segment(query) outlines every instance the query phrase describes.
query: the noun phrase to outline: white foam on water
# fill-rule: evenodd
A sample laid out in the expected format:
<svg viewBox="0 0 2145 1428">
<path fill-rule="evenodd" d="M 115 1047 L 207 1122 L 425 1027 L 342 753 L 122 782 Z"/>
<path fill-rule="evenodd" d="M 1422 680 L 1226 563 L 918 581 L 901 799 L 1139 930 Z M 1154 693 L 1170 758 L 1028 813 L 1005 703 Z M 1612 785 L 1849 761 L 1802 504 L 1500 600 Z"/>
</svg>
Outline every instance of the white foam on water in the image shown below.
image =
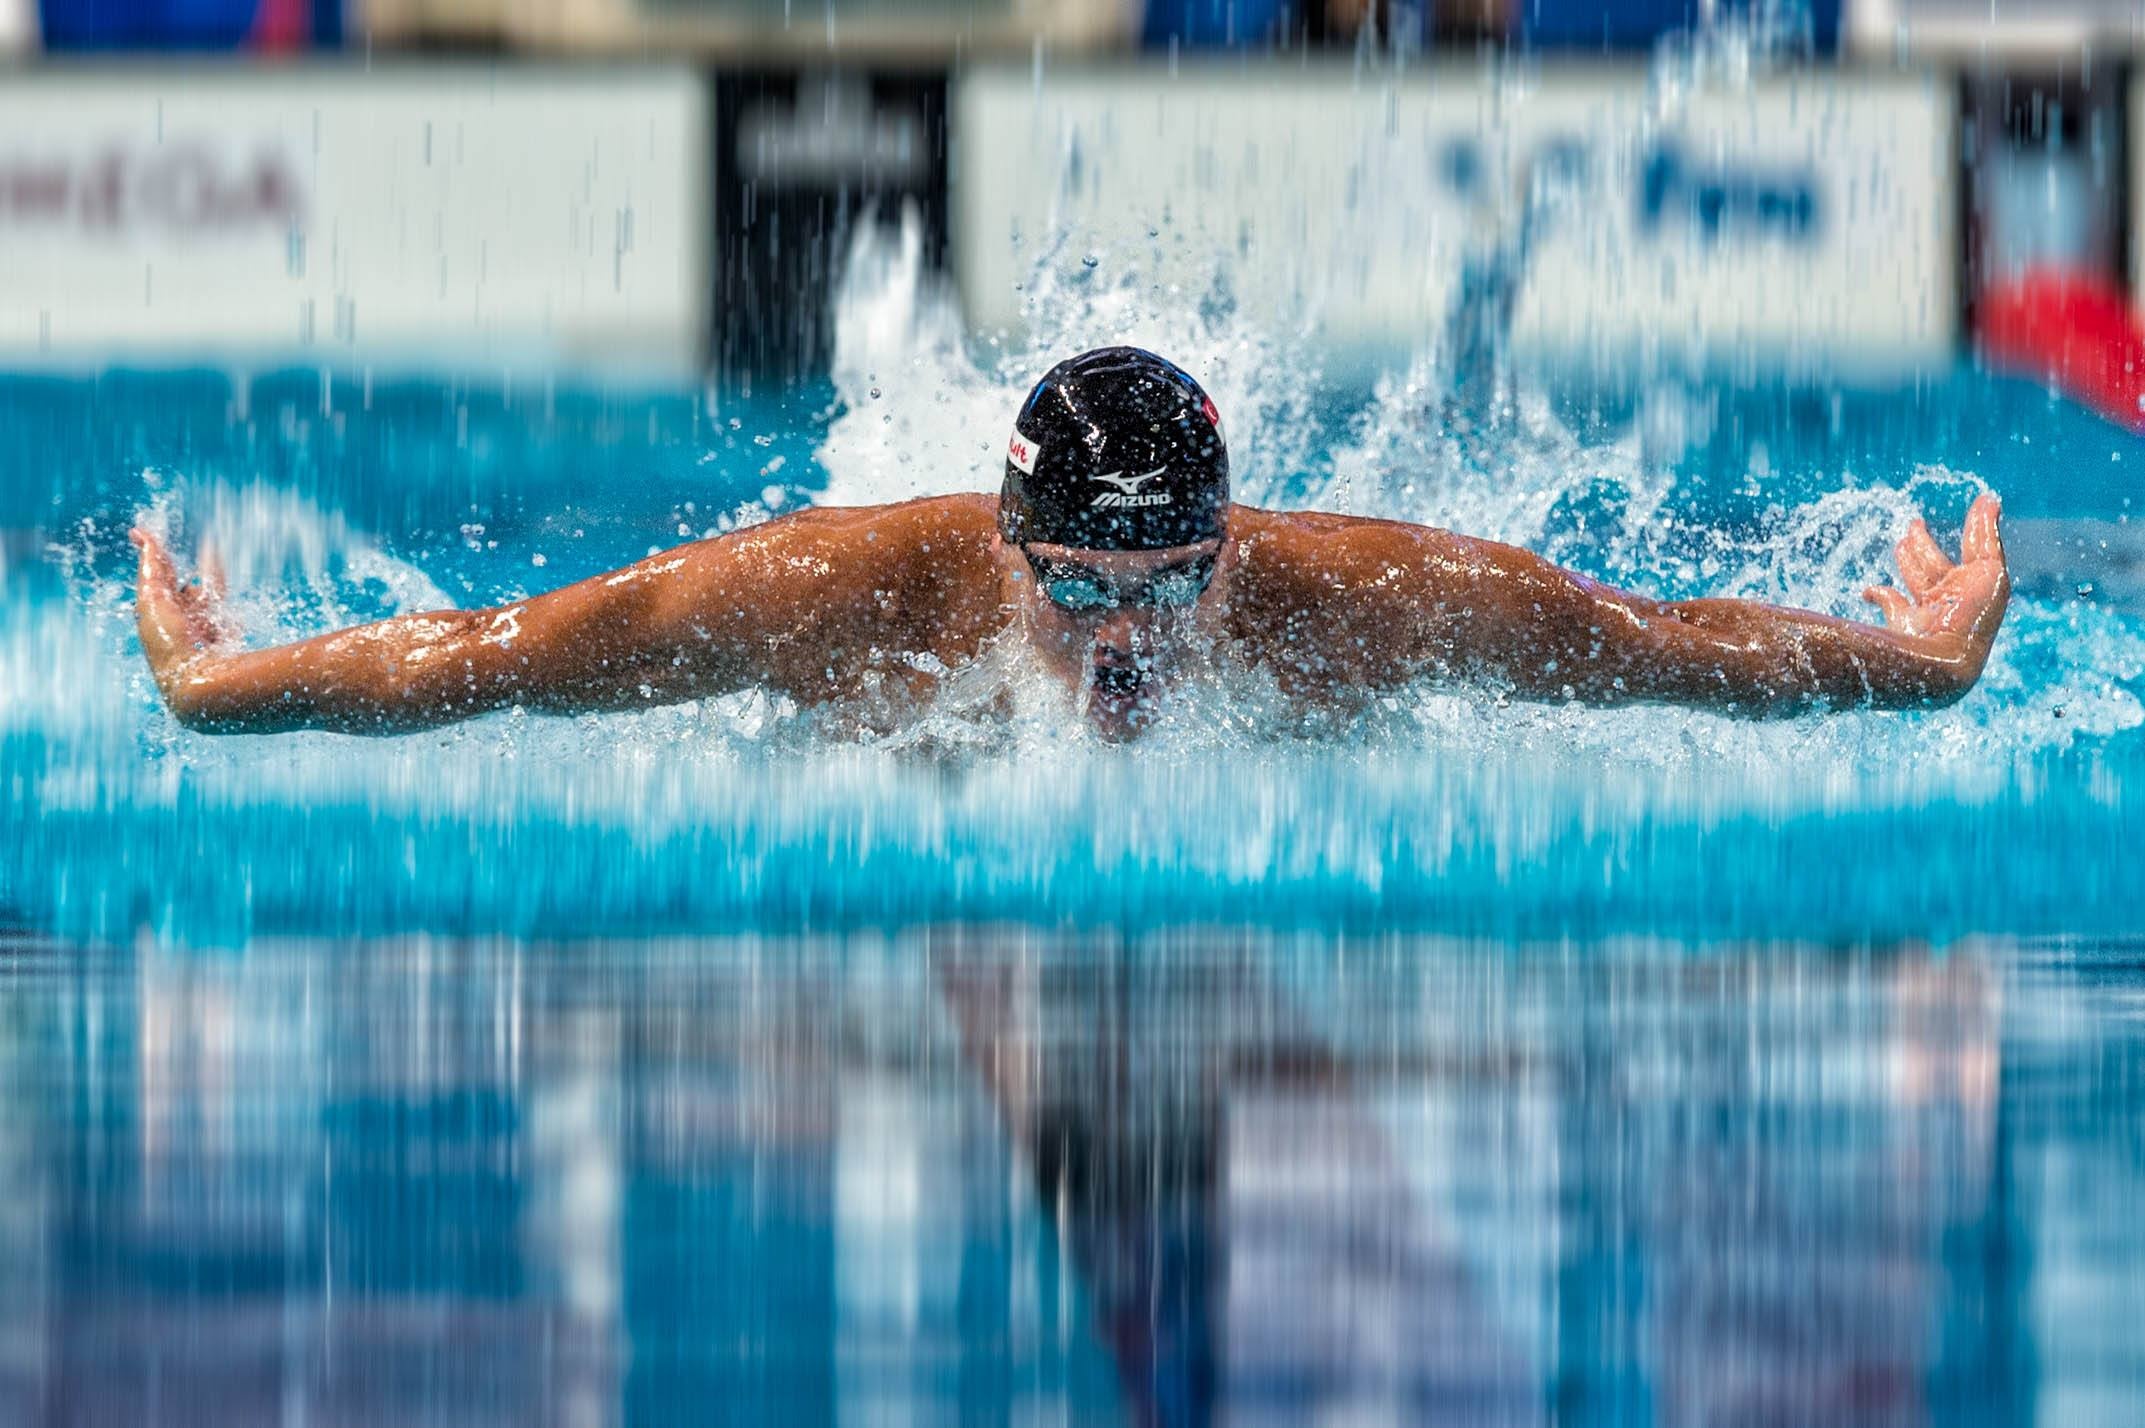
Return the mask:
<svg viewBox="0 0 2145 1428">
<path fill-rule="evenodd" d="M 894 737 L 857 747 L 829 737 L 819 721 L 758 694 L 565 721 L 513 714 L 388 742 L 315 735 L 220 740 L 182 732 L 162 712 L 131 644 L 130 570 L 92 569 L 80 555 L 72 601 L 11 602 L 0 621 L 0 729 L 35 730 L 68 754 L 48 758 L 49 797 L 77 804 L 111 799 L 114 784 L 152 802 L 188 796 L 245 805 L 359 802 L 386 812 L 505 819 L 534 815 L 633 827 L 650 837 L 734 810 L 745 820 L 864 821 L 949 845 L 1079 827 L 1107 843 L 1095 790 L 1113 787 L 1134 806 L 1167 795 L 1242 832 L 1218 857 L 1239 868 L 1279 847 L 1277 825 L 1224 812 L 1270 780 L 1307 779 L 1398 817 L 1410 796 L 1449 804 L 1457 768 L 1527 767 L 1544 787 L 1582 788 L 1589 815 L 1864 806 L 1991 795 L 2038 757 L 2144 724 L 2145 636 L 2134 619 L 2094 607 L 2018 600 L 1982 686 L 1955 708 L 1916 714 L 1851 713 L 1764 724 L 1654 705 L 1614 709 L 1514 703 L 1492 689 L 1420 689 L 1379 699 L 1365 715 L 1307 730 L 1258 679 L 1179 692 L 1139 748 L 1112 750 L 1091 737 L 1066 699 L 1012 647 L 950 687 L 939 709 Z M 1861 618 L 1860 588 L 1891 577 L 1889 547 L 1924 502 L 1961 504 L 1973 478 L 1932 466 L 1902 489 L 1857 484 L 1848 473 L 1782 473 L 1823 493 L 1746 531 L 1711 530 L 1678 506 L 1673 474 L 1643 430 L 1583 444 L 1526 391 L 1491 443 L 1456 437 L 1435 415 L 1447 380 L 1434 353 L 1378 382 L 1323 450 L 1293 345 L 1196 296 L 1080 273 L 1038 274 L 1040 342 L 1019 354 L 968 342 L 925 265 L 914 224 L 861 238 L 841 293 L 837 379 L 843 407 L 818 455 L 831 477 L 821 502 L 846 504 L 997 484 L 1011 414 L 1045 357 L 1097 342 L 1134 341 L 1163 350 L 1219 389 L 1246 500 L 1291 493 L 1313 505 L 1438 524 L 1516 543 L 1640 590 L 1748 596 Z M 256 642 L 293 638 L 361 619 L 453 604 L 422 570 L 388 555 L 340 515 L 268 486 L 159 480 L 149 517 L 188 550 L 213 546 L 231 576 L 233 609 Z M 1269 788 L 1273 816 L 1305 806 L 1306 791 Z M 1010 725 L 992 708 L 1002 687 L 1020 696 Z M 1147 836 L 1172 837 L 1190 814 L 1149 825 Z"/>
<path fill-rule="evenodd" d="M 1197 885 L 1254 888 L 1321 880 L 1376 894 L 1486 856 L 1519 896 L 1577 843 L 1604 860 L 1600 881 L 1663 828 L 2028 797 L 2055 755 L 2134 734 L 2145 721 L 2145 622 L 2097 605 L 2017 599 L 1982 684 L 1954 708 L 1908 714 L 1853 712 L 1763 724 L 1659 705 L 1607 709 L 1514 702 L 1492 688 L 1418 688 L 1378 698 L 1364 713 L 1308 725 L 1257 675 L 1175 692 L 1138 746 L 1105 746 L 1013 639 L 947 686 L 936 708 L 892 736 L 863 740 L 762 693 L 566 720 L 512 713 L 387 741 L 321 734 L 216 739 L 182 731 L 162 710 L 132 641 L 131 563 L 112 564 L 110 532 L 75 531 L 65 541 L 70 598 L 0 601 L 0 736 L 34 735 L 41 752 L 10 770 L 14 807 L 121 818 L 185 808 L 228 818 L 235 837 L 289 838 L 308 810 L 357 807 L 409 828 L 409 877 L 430 853 L 478 862 L 462 830 L 506 848 L 537 824 L 621 831 L 642 849 L 713 837 L 771 865 L 785 849 L 824 849 L 827 881 L 892 849 L 944 889 L 1084 889 L 1099 870 L 1164 869 Z M 836 414 L 816 455 L 828 478 L 819 505 L 867 504 L 998 485 L 1018 403 L 1052 362 L 1089 347 L 1126 342 L 1163 352 L 1202 380 L 1223 411 L 1239 500 L 1414 520 L 1522 545 L 1600 578 L 1651 594 L 1743 596 L 1864 619 L 1861 588 L 1893 578 L 1890 548 L 1921 509 L 1961 510 L 1978 481 L 1934 464 L 1897 487 L 1836 471 L 1752 469 L 1756 486 L 1812 493 L 1738 529 L 1715 528 L 1677 485 L 1674 461 L 1714 423 L 1721 394 L 1668 383 L 1649 393 L 1632 428 L 1605 440 L 1577 437 L 1523 379 L 1476 428 L 1447 419 L 1455 375 L 1432 333 L 1414 362 L 1345 391 L 1320 386 L 1316 313 L 1262 326 L 1233 299 L 1226 256 L 1186 265 L 1158 228 L 1145 248 L 1087 249 L 1070 233 L 1039 250 L 1024 295 L 1026 340 L 969 335 L 909 213 L 891 227 L 861 226 L 836 298 Z M 337 513 L 279 488 L 151 474 L 148 516 L 182 553 L 213 547 L 231 577 L 233 613 L 256 644 L 454 603 L 435 581 Z M 2098 771 L 2085 796 L 2120 805 L 2129 763 Z M 1687 65 L 1691 84 L 1740 71 L 1710 50 Z M 352 866 L 353 887 L 398 870 Z M 498 551 L 525 581 L 529 551 Z M 764 518 L 749 501 L 724 521 Z M 1187 286 L 1159 273 L 1206 272 Z"/>
<path fill-rule="evenodd" d="M 1674 896 L 1627 871 L 1735 824 L 2030 799 L 2045 756 L 2081 736 L 2135 728 L 2145 661 L 2135 625 L 2083 605 L 2014 623 L 1983 688 L 1955 710 L 1908 716 L 1860 713 L 1763 725 L 1653 706 L 1597 710 L 1509 702 L 1484 689 L 1403 693 L 1331 731 L 1304 736 L 1256 679 L 1183 693 L 1139 746 L 1107 747 L 1088 733 L 1065 698 L 1009 644 L 914 726 L 879 742 L 828 736 L 813 718 L 757 693 L 631 713 L 558 719 L 511 712 L 451 728 L 380 741 L 321 734 L 215 739 L 180 730 L 159 707 L 127 632 L 128 604 L 106 580 L 92 599 L 20 602 L 0 611 L 0 738 L 30 731 L 42 747 L 12 760 L 0 789 L 16 810 L 37 809 L 30 888 L 74 928 L 114 936 L 146 912 L 184 936 L 239 936 L 258 888 L 303 867 L 310 926 L 333 929 L 336 910 L 435 889 L 426 919 L 494 916 L 566 874 L 627 933 L 644 912 L 705 896 L 790 912 L 809 894 L 831 909 L 898 903 L 1048 906 L 1071 918 L 1121 887 L 1149 885 L 1159 915 L 1182 893 L 1242 889 L 1241 918 L 1298 888 L 1358 898 L 1497 897 L 1517 908 L 1574 897 L 1657 899 Z M 1746 918 L 1773 895 L 1761 866 L 1718 878 Z M 576 867 L 553 867 L 559 830 L 620 840 L 635 853 L 566 852 Z M 2099 770 L 2087 796 L 2112 809 L 2130 805 L 2131 764 Z M 2058 772 L 2054 803 L 2076 810 L 2078 776 Z M 1010 723 L 985 711 L 1004 685 L 1019 694 Z M 40 668 L 61 671 L 48 688 L 24 682 Z M 2010 823 L 1963 836 L 2006 841 Z"/>
<path fill-rule="evenodd" d="M 828 504 L 870 504 L 953 490 L 996 491 L 1020 403 L 1045 369 L 1064 356 L 1098 346 L 1130 344 L 1169 354 L 1202 382 L 1226 416 L 1238 489 L 1261 500 L 1286 490 L 1312 454 L 1313 426 L 1308 419 L 1317 366 L 1289 335 L 1269 332 L 1236 311 L 1221 274 L 1199 292 L 1156 290 L 1138 257 L 1090 265 L 1077 253 L 1039 267 L 1022 300 L 1031 338 L 1015 349 L 1000 338 L 967 339 L 954 297 L 924 263 L 919 219 L 909 210 L 892 229 L 860 224 L 837 296 L 834 378 L 842 409 L 817 454 L 831 479 L 821 499 Z M 1245 442 L 1239 431 L 1261 432 L 1264 439 Z"/>
<path fill-rule="evenodd" d="M 1772 482 L 1820 492 L 1803 505 L 1777 507 L 1755 530 L 1715 530 L 1677 505 L 1673 466 L 1678 432 L 1710 420 L 1702 397 L 1671 387 L 1651 396 L 1636 427 L 1613 441 L 1584 443 L 1557 421 L 1541 395 L 1521 390 L 1508 423 L 1488 438 L 1457 433 L 1440 416 L 1439 397 L 1453 386 L 1435 350 L 1379 381 L 1330 450 L 1317 450 L 1299 334 L 1266 334 L 1232 310 L 1144 284 L 1137 269 L 1114 279 L 1089 266 L 1075 244 L 1058 244 L 1030 285 L 1034 342 L 1018 354 L 962 341 L 949 296 L 934 288 L 911 230 L 894 237 L 863 231 L 838 318 L 841 341 L 874 356 L 836 367 L 846 407 L 820 453 L 839 499 L 891 499 L 924 491 L 884 456 L 897 443 L 860 441 L 857 428 L 893 427 L 924 450 L 972 449 L 966 489 L 995 488 L 1005 459 L 997 435 L 1047 361 L 1088 346 L 1128 341 L 1158 349 L 1216 388 L 1228 425 L 1238 498 L 1418 521 L 1517 544 L 1646 594 L 1738 596 L 1870 620 L 1862 589 L 1897 579 L 1891 548 L 1924 509 L 1959 509 L 1980 485 L 1970 474 L 1928 465 L 1902 488 L 1858 482 L 1851 472 L 1766 472 Z M 1552 749 L 1617 766 L 1708 770 L 1726 789 L 1768 782 L 1838 791 L 1833 776 L 1866 782 L 1912 761 L 1917 786 L 2000 784 L 2017 761 L 2145 724 L 2135 685 L 2145 660 L 2139 622 L 2106 609 L 2017 599 L 1982 685 L 1957 707 L 1905 715 L 1868 711 L 1764 724 L 1657 706 L 1616 709 L 1505 705 L 1484 691 L 1422 691 L 1389 703 L 1374 740 L 1420 740 L 1429 751 L 1474 757 Z M 1239 706 L 1255 692 L 1179 717 L 1235 733 L 1276 722 Z M 923 338 L 905 350 L 885 339 L 894 330 Z"/>
</svg>

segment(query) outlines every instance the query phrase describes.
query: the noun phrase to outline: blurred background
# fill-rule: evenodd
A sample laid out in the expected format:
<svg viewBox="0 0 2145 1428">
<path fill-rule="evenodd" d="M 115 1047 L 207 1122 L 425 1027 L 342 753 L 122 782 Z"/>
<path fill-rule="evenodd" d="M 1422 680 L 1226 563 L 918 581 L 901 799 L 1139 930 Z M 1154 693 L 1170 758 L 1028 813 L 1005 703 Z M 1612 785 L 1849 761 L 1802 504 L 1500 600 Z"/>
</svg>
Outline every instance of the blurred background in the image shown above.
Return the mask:
<svg viewBox="0 0 2145 1428">
<path fill-rule="evenodd" d="M 2145 557 L 2133 496 L 2145 449 L 2143 0 L 0 0 L 0 1092 L 0 1428 L 19 1423 L 1000 1423 L 2134 1424 L 2145 1420 L 2145 968 L 2137 894 L 2145 780 Z M 996 486 L 1013 404 L 1058 356 L 1121 339 L 1177 355 L 1216 394 L 1241 498 L 1451 524 L 1664 597 L 1734 594 L 1854 616 L 1916 514 L 1949 544 L 1975 491 L 1999 490 L 2019 593 L 1983 684 L 1952 709 L 1755 723 L 1677 709 L 1522 706 L 1470 689 L 1389 702 L 1334 738 L 1279 737 L 1249 695 L 1127 759 L 1043 720 L 1012 730 L 938 710 L 913 740 L 837 741 L 760 697 L 557 721 L 511 713 L 411 739 L 207 739 L 166 717 L 133 643 L 131 523 L 222 552 L 249 638 L 292 638 L 391 613 L 506 602 L 792 508 Z"/>
<path fill-rule="evenodd" d="M 828 361 L 833 281 L 859 216 L 919 215 L 924 263 L 957 276 L 972 330 L 990 333 L 1017 317 L 1010 233 L 1033 202 L 1127 210 L 1159 166 L 1098 162 L 1079 193 L 1059 173 L 1064 136 L 1149 94 L 1171 95 L 1157 122 L 1209 165 L 1200 206 L 1331 228 L 1327 195 L 1290 177 L 1266 192 L 1238 156 L 1320 131 L 1321 105 L 1362 97 L 1362 75 L 1424 71 L 1429 161 L 1443 169 L 1420 209 L 1391 190 L 1348 198 L 1352 248 L 1409 242 L 1404 222 L 1475 223 L 1485 195 L 1483 157 L 1444 150 L 1500 133 L 1515 88 L 1568 97 L 1565 133 L 1518 121 L 1553 156 L 1634 78 L 1652 86 L 1634 108 L 1658 120 L 1664 64 L 1681 54 L 1691 80 L 1724 63 L 1822 76 L 1822 100 L 1703 126 L 1705 156 L 1665 138 L 1650 154 L 1612 157 L 1584 202 L 1696 218 L 1716 243 L 1676 255 L 1682 299 L 1639 291 L 1620 306 L 1588 293 L 1554 335 L 1565 349 L 1636 342 L 1807 368 L 1845 358 L 1895 377 L 1976 351 L 2055 376 L 2125 424 L 2139 420 L 2127 370 L 2137 275 L 2132 74 L 2145 16 L 2132 0 L 1609 0 L 165 0 L 0 0 L 0 47 L 13 56 L 0 151 L 0 360 L 14 364 L 206 355 L 515 359 L 654 365 L 670 372 L 809 372 Z M 1443 307 L 1373 260 L 1346 300 L 1326 292 L 1321 337 L 1333 344 L 1439 319 Z M 1732 270 L 1748 243 L 1805 250 L 1820 285 L 1784 315 L 1759 266 Z M 434 301 L 416 298 L 414 265 L 381 260 L 373 228 L 431 226 Z M 1011 108 L 1046 71 L 1074 78 L 1087 107 L 1059 105 L 1047 136 L 1034 106 Z M 1864 234 L 1809 205 L 1851 207 L 1856 193 L 1889 210 Z M 1881 164 L 1838 135 L 1860 126 L 1891 145 Z M 528 123 L 556 91 L 585 109 Z M 455 191 L 465 180 L 513 195 L 498 204 Z M 1319 160 L 1362 158 L 1354 133 Z M 1305 266 L 1336 259 L 1315 236 Z M 1533 161 L 1503 156 L 1500 183 Z M 354 145 L 374 163 L 331 162 Z"/>
</svg>

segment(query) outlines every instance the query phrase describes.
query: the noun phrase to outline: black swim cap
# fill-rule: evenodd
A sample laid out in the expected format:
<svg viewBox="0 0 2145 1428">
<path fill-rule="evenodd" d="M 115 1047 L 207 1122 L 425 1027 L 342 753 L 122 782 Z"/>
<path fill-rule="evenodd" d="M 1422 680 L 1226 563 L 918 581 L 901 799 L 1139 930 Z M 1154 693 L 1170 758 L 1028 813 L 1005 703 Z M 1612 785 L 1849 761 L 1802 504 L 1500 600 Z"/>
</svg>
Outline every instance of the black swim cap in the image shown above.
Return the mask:
<svg viewBox="0 0 2145 1428">
<path fill-rule="evenodd" d="M 1228 461 L 1217 409 L 1198 384 L 1177 366 L 1141 348 L 1112 347 L 1089 351 L 1058 364 L 1036 385 L 1021 409 L 1008 449 L 999 513 L 1000 532 L 1009 543 L 1037 542 L 1086 549 L 1150 550 L 1195 544 L 1221 536 L 1229 502 Z"/>
</svg>

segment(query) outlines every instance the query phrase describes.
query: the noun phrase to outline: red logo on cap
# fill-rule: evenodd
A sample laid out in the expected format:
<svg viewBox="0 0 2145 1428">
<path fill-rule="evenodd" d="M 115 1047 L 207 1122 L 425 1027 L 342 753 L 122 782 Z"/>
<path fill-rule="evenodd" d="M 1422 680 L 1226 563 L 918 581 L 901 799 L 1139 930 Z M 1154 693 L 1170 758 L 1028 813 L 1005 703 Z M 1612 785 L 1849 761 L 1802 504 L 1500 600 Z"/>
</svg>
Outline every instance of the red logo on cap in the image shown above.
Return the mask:
<svg viewBox="0 0 2145 1428">
<path fill-rule="evenodd" d="M 1220 424 L 1220 415 L 1211 398 L 1202 394 L 1202 413 L 1210 423 L 1219 428 Z"/>
</svg>

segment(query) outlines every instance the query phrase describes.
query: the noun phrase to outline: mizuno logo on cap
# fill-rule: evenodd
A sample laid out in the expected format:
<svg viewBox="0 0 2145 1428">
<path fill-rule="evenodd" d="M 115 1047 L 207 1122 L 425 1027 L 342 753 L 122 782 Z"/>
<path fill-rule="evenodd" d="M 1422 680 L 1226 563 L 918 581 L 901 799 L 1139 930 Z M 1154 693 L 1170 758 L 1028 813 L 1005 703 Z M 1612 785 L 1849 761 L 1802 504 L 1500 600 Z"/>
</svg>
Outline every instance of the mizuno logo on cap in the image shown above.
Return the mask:
<svg viewBox="0 0 2145 1428">
<path fill-rule="evenodd" d="M 1147 482 L 1165 473 L 1167 466 L 1130 476 L 1120 472 L 1095 474 L 1091 479 L 1116 489 L 1096 494 L 1089 508 L 1117 508 L 1171 505 L 1174 500 L 1168 491 L 1159 491 L 1142 494 L 1140 488 Z"/>
</svg>

